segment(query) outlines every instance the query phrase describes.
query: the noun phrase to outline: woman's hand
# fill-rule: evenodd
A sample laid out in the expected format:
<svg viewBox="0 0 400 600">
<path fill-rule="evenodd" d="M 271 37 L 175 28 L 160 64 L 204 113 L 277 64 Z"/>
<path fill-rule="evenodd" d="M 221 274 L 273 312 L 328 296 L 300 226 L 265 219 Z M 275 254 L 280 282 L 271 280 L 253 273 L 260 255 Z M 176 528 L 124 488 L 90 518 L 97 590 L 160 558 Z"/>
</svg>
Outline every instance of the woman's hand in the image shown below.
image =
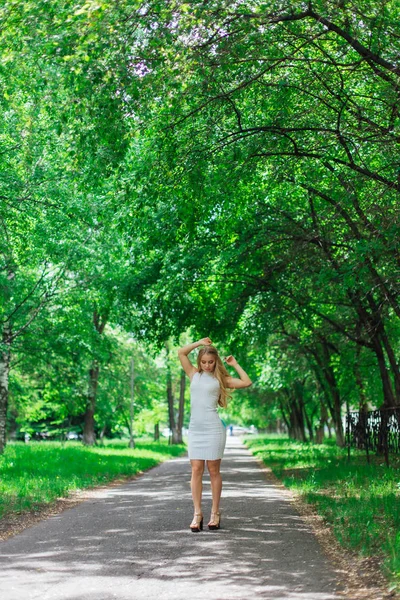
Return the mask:
<svg viewBox="0 0 400 600">
<path fill-rule="evenodd" d="M 202 345 L 209 346 L 207 345 L 212 345 L 212 342 L 210 338 L 209 337 L 205 337 L 205 338 L 200 339 L 198 343 Z"/>
<path fill-rule="evenodd" d="M 238 364 L 235 358 L 231 355 L 228 356 L 224 358 L 226 359 L 224 359 L 227 364 L 231 366 L 234 366 Z"/>
</svg>

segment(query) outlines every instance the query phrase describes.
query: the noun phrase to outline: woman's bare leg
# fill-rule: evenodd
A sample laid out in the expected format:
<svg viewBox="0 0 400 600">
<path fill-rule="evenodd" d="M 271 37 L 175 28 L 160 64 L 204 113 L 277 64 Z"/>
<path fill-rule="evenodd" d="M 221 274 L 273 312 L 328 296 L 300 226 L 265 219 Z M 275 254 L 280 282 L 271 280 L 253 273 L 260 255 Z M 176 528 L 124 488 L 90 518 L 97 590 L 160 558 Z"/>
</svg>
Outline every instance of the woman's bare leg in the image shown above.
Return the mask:
<svg viewBox="0 0 400 600">
<path fill-rule="evenodd" d="M 222 489 L 222 478 L 220 472 L 221 459 L 217 460 L 211 460 L 207 461 L 207 466 L 210 476 L 212 495 L 212 512 L 214 513 L 219 512 L 219 507 Z"/>
<path fill-rule="evenodd" d="M 205 461 L 203 460 L 191 460 L 192 471 L 191 484 L 191 488 L 194 507 L 194 513 L 201 513 L 202 487 L 202 477 L 203 477 Z"/>
</svg>

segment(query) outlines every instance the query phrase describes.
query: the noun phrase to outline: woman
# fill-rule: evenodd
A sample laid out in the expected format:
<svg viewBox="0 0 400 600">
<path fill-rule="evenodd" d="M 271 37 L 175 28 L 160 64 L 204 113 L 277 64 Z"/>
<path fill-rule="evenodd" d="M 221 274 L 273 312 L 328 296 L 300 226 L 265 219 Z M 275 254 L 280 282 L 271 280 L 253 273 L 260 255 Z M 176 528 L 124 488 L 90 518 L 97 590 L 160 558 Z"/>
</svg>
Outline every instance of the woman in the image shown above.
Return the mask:
<svg viewBox="0 0 400 600">
<path fill-rule="evenodd" d="M 191 380 L 191 415 L 189 429 L 189 457 L 192 469 L 191 486 L 194 509 L 194 516 L 190 527 L 193 532 L 198 532 L 203 529 L 203 516 L 201 507 L 202 487 L 202 479 L 206 462 L 211 481 L 212 499 L 212 507 L 211 516 L 208 526 L 211 531 L 219 529 L 221 521 L 219 508 L 222 486 L 222 481 L 220 473 L 220 466 L 225 446 L 226 436 L 226 430 L 217 413 L 217 404 L 226 408 L 229 395 L 227 390 L 249 387 L 252 383 L 249 377 L 232 356 L 228 356 L 225 360 L 227 364 L 234 367 L 240 378 L 230 377 L 210 339 L 207 337 L 179 349 L 178 353 L 180 361 L 185 372 Z M 197 358 L 197 369 L 190 361 L 188 357 L 189 353 L 199 346 L 204 346 L 200 351 Z"/>
</svg>

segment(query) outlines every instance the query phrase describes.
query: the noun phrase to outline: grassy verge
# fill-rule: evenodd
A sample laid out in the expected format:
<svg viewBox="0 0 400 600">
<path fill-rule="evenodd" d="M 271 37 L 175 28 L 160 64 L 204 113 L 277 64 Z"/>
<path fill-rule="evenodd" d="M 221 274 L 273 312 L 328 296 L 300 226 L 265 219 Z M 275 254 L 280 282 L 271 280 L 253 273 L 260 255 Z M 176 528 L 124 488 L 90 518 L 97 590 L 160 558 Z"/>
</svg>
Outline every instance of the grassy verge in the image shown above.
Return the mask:
<svg viewBox="0 0 400 600">
<path fill-rule="evenodd" d="M 0 518 L 13 513 L 21 513 L 28 510 L 37 510 L 61 497 L 66 497 L 72 492 L 108 482 L 118 477 L 131 476 L 147 469 L 169 458 L 184 453 L 184 446 L 169 446 L 166 441 L 155 442 L 138 440 L 135 449 L 129 449 L 126 442 L 109 442 L 102 446 L 90 448 L 74 442 L 61 443 L 57 442 L 48 442 L 14 443 L 7 446 L 4 454 L 0 456 Z"/>
<path fill-rule="evenodd" d="M 391 468 L 386 468 L 383 458 L 371 456 L 371 464 L 367 465 L 365 457 L 360 453 L 354 453 L 349 463 L 347 459 L 347 452 L 330 443 L 316 445 L 294 442 L 284 438 L 258 436 L 246 439 L 246 443 L 250 450 L 262 460 L 286 486 L 298 492 L 306 502 L 313 504 L 317 511 L 330 524 L 337 539 L 346 548 L 355 551 L 361 555 L 378 557 L 382 562 L 385 575 L 400 588 L 400 458 L 391 457 Z"/>
</svg>

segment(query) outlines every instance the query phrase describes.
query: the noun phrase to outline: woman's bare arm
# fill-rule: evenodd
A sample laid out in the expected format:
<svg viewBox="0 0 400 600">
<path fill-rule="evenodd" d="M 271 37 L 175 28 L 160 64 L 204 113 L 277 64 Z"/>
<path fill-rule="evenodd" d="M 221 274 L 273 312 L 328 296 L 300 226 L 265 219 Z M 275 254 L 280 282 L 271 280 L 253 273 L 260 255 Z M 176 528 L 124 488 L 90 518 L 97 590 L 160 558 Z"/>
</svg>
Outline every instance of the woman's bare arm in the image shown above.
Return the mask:
<svg viewBox="0 0 400 600">
<path fill-rule="evenodd" d="M 252 386 L 252 382 L 247 374 L 237 362 L 232 355 L 230 355 L 224 359 L 227 364 L 234 367 L 238 374 L 240 378 L 228 377 L 226 379 L 226 387 L 232 389 L 240 389 Z"/>
<path fill-rule="evenodd" d="M 194 373 L 198 371 L 198 370 L 190 361 L 188 357 L 191 351 L 200 346 L 206 345 L 211 345 L 211 340 L 207 337 L 195 342 L 187 345 L 178 349 L 178 356 L 180 360 L 183 369 L 187 375 L 191 378 L 193 377 Z"/>
</svg>

